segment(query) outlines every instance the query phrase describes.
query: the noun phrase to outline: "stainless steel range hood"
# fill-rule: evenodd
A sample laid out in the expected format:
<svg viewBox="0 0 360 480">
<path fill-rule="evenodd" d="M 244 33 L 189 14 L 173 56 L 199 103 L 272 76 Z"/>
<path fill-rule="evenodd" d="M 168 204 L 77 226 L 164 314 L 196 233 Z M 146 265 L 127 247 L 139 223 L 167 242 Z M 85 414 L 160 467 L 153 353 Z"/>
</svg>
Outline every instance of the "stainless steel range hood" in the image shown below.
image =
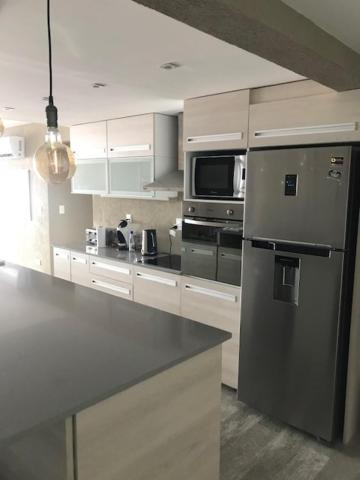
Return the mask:
<svg viewBox="0 0 360 480">
<path fill-rule="evenodd" d="M 143 187 L 145 191 L 159 191 L 184 192 L 184 174 L 183 170 L 175 170 L 158 178 L 156 178 L 154 182 L 147 184 Z M 184 155 L 183 148 L 183 113 L 179 113 L 178 118 L 178 164 L 179 166 L 183 164 L 182 160 Z"/>
</svg>

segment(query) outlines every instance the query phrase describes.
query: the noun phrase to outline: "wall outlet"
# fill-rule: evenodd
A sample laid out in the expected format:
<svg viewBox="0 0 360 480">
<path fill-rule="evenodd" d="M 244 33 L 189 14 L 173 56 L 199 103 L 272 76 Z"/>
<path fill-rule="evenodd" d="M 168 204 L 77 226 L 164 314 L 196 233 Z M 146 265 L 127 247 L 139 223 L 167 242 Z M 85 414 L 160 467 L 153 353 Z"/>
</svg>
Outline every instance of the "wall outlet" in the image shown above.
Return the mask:
<svg viewBox="0 0 360 480">
<path fill-rule="evenodd" d="M 128 222 L 129 223 L 133 223 L 133 218 L 132 214 L 126 214 L 126 219 Z"/>
<path fill-rule="evenodd" d="M 176 218 L 176 224 L 178 228 L 179 231 L 183 230 L 182 229 L 182 220 L 184 219 L 180 218 Z"/>
<path fill-rule="evenodd" d="M 59 213 L 60 215 L 64 215 L 65 213 L 65 206 L 63 205 L 59 205 Z"/>
</svg>

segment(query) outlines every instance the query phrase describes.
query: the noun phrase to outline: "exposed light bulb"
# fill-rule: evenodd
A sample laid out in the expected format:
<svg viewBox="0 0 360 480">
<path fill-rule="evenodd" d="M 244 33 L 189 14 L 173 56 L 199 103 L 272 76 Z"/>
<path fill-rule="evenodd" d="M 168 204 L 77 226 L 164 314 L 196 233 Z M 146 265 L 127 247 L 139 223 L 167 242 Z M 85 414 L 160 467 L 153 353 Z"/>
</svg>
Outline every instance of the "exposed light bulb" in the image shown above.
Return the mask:
<svg viewBox="0 0 360 480">
<path fill-rule="evenodd" d="M 76 168 L 74 156 L 68 145 L 62 143 L 61 135 L 56 127 L 49 127 L 45 137 L 45 143 L 38 148 L 34 157 L 34 167 L 37 174 L 48 183 L 58 184 L 63 183 L 74 175 Z"/>
<path fill-rule="evenodd" d="M 3 134 L 5 129 L 4 124 L 1 118 L 0 119 L 0 138 Z"/>
<path fill-rule="evenodd" d="M 58 113 L 54 101 L 52 91 L 53 78 L 52 71 L 52 47 L 51 36 L 50 13 L 50 0 L 46 0 L 47 8 L 47 27 L 49 55 L 49 91 L 48 104 L 46 108 L 47 128 L 47 132 L 45 136 L 45 143 L 39 147 L 35 153 L 33 161 L 34 168 L 37 174 L 48 183 L 58 184 L 63 183 L 74 175 L 76 170 L 75 160 L 73 154 L 68 146 L 62 143 L 61 136 L 58 129 Z"/>
</svg>

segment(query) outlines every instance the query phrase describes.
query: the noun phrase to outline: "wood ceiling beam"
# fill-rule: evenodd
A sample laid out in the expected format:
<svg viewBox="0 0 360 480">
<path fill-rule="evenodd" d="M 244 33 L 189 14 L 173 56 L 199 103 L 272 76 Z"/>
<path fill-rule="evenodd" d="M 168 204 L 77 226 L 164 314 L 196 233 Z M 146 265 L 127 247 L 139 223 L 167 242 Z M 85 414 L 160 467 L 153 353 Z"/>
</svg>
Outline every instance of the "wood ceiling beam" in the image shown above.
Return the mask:
<svg viewBox="0 0 360 480">
<path fill-rule="evenodd" d="M 155 10 L 210 35 L 261 57 L 299 74 L 318 82 L 337 91 L 342 91 L 360 88 L 360 55 L 326 32 L 309 20 L 279 0 L 133 0 L 137 3 Z"/>
</svg>

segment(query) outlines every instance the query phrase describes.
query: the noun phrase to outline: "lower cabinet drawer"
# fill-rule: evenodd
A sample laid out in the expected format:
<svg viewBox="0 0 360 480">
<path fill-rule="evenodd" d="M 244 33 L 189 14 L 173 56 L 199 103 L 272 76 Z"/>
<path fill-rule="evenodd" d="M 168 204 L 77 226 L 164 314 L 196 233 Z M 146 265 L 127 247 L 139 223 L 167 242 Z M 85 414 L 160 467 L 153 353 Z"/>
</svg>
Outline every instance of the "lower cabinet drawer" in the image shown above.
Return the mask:
<svg viewBox="0 0 360 480">
<path fill-rule="evenodd" d="M 132 283 L 132 267 L 127 263 L 123 263 L 116 261 L 112 261 L 105 259 L 90 256 L 90 270 L 91 274 L 102 276 L 118 281 L 128 283 Z"/>
<path fill-rule="evenodd" d="M 80 253 L 75 252 L 71 252 L 70 256 L 71 266 L 71 281 L 77 284 L 89 287 L 90 285 L 89 257 L 88 255 Z"/>
<path fill-rule="evenodd" d="M 241 288 L 189 277 L 182 277 L 181 282 L 182 286 L 181 290 L 181 315 L 185 317 L 213 327 L 228 331 L 232 334 L 232 338 L 223 344 L 222 349 L 222 382 L 225 384 L 237 389 L 238 385 L 238 370 L 239 354 L 240 332 L 240 300 Z"/>
<path fill-rule="evenodd" d="M 130 300 L 134 299 L 133 298 L 132 285 L 128 283 L 111 280 L 98 276 L 90 275 L 90 286 L 95 289 L 109 294 Z"/>
<path fill-rule="evenodd" d="M 171 313 L 180 314 L 180 276 L 176 275 L 144 268 L 135 267 L 134 270 L 134 301 Z"/>
</svg>

